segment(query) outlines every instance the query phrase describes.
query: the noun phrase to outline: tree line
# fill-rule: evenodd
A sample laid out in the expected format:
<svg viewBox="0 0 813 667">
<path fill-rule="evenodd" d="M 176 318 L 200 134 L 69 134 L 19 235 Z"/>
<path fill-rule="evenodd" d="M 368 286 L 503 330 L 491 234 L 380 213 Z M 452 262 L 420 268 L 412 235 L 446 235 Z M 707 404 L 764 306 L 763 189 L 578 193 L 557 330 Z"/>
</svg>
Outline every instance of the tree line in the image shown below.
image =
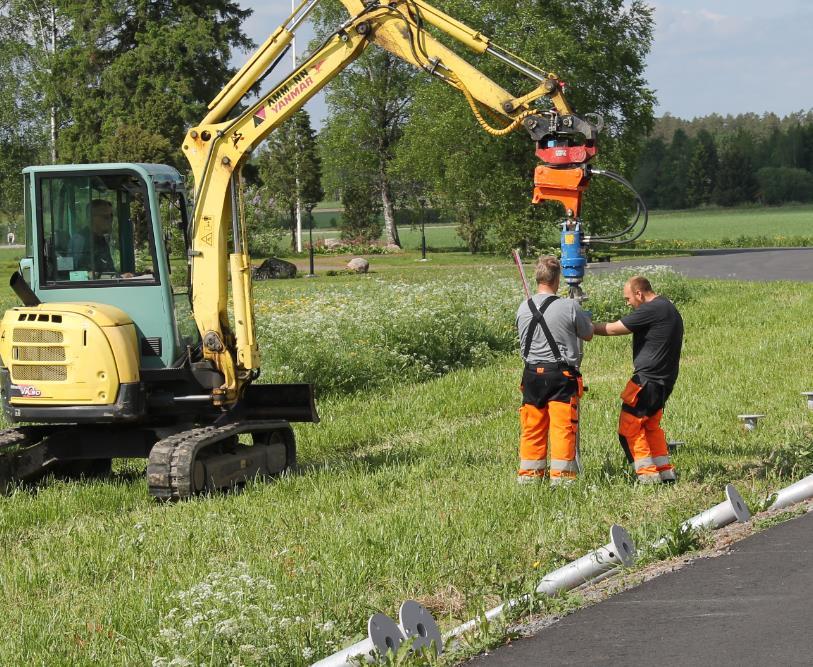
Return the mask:
<svg viewBox="0 0 813 667">
<path fill-rule="evenodd" d="M 657 120 L 650 137 L 643 146 L 634 173 L 633 182 L 651 209 L 682 209 L 710 205 L 730 206 L 753 203 L 776 205 L 789 202 L 813 202 L 813 110 L 780 118 L 774 114 L 745 114 L 724 117 L 716 114 L 687 121 L 667 115 Z"/>
<path fill-rule="evenodd" d="M 26 164 L 47 164 L 138 161 L 170 164 L 183 170 L 186 166 L 180 147 L 186 129 L 203 117 L 207 104 L 235 73 L 228 65 L 234 50 L 246 50 L 253 46 L 241 28 L 251 12 L 228 0 L 98 0 L 92 3 L 78 0 L 0 0 L 0 212 L 15 217 L 21 212 L 22 182 L 19 172 Z"/>
</svg>

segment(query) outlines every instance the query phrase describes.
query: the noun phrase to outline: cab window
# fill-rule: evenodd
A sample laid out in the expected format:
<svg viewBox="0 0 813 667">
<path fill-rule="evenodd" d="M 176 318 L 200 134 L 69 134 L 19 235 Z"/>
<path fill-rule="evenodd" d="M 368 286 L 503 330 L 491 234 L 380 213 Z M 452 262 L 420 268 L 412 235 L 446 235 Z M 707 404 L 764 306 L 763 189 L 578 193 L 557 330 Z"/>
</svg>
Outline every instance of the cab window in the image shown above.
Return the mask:
<svg viewBox="0 0 813 667">
<path fill-rule="evenodd" d="M 150 220 L 146 187 L 139 177 L 130 174 L 44 176 L 38 179 L 42 248 L 42 273 L 40 282 L 44 285 L 76 287 L 76 283 L 156 284 L 158 276 Z"/>
</svg>

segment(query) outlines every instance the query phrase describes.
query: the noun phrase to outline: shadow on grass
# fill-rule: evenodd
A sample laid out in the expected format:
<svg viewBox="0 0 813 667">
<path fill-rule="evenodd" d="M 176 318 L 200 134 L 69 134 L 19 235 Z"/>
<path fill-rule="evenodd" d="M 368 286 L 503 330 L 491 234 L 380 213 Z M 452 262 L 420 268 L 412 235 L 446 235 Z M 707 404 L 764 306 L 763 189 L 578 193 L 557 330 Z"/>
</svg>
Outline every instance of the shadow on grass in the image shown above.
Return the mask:
<svg viewBox="0 0 813 667">
<path fill-rule="evenodd" d="M 372 472 L 386 468 L 411 466 L 422 461 L 424 456 L 419 447 L 404 449 L 388 449 L 384 451 L 372 452 L 365 454 L 355 452 L 359 450 L 346 450 L 343 455 L 327 460 L 308 460 L 300 461 L 292 473 L 297 476 L 317 473 L 322 470 L 338 471 L 349 470 Z"/>
</svg>

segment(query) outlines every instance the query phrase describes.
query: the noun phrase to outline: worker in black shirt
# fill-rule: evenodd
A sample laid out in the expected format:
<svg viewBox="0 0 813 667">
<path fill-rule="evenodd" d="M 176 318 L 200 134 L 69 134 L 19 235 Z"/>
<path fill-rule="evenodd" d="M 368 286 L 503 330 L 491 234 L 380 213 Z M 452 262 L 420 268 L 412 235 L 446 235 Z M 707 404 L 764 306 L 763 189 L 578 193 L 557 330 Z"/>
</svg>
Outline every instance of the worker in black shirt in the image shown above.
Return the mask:
<svg viewBox="0 0 813 667">
<path fill-rule="evenodd" d="M 676 481 L 675 471 L 669 457 L 666 439 L 660 424 L 664 408 L 677 380 L 684 330 L 682 317 L 672 302 L 654 292 L 649 280 L 641 276 L 634 276 L 624 284 L 624 297 L 633 312 L 613 323 L 596 323 L 593 330 L 596 335 L 612 336 L 632 333 L 634 373 L 621 396 L 623 402 L 619 422 L 619 438 L 629 461 L 634 467 L 639 482 L 649 484 Z"/>
</svg>

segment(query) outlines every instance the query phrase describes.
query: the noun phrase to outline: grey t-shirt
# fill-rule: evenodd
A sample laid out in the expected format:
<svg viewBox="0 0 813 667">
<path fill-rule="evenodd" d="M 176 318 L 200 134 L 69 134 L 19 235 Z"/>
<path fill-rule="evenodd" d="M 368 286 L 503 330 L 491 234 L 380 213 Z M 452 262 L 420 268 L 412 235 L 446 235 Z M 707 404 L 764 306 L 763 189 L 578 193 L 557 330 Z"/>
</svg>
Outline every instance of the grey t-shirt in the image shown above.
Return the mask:
<svg viewBox="0 0 813 667">
<path fill-rule="evenodd" d="M 559 298 L 550 305 L 543 316 L 561 353 L 563 360 L 568 364 L 576 367 L 580 366 L 582 355 L 581 339 L 591 334 L 591 320 L 588 314 L 572 299 Z M 525 361 L 532 364 L 545 363 L 554 363 L 556 359 L 550 349 L 541 326 L 536 326 L 528 357 Z M 520 355 L 524 352 L 526 335 L 533 316 L 525 300 L 523 301 L 517 311 L 516 319 L 520 342 Z M 550 298 L 549 294 L 533 294 L 533 300 L 539 309 Z"/>
</svg>

